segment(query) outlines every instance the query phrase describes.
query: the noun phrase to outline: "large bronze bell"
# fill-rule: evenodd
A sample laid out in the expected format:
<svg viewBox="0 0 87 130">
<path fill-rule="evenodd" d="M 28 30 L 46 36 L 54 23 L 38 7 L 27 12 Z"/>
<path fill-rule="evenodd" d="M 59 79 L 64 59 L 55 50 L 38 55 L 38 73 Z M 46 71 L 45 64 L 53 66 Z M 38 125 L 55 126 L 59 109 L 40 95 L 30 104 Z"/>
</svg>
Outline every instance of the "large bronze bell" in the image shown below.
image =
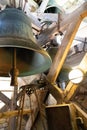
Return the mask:
<svg viewBox="0 0 87 130">
<path fill-rule="evenodd" d="M 51 63 L 51 59 L 47 52 L 45 51 L 37 44 L 33 35 L 30 18 L 25 14 L 22 10 L 14 8 L 6 8 L 0 12 L 0 76 L 9 76 L 9 72 L 14 74 L 15 76 L 15 73 L 19 73 L 16 75 L 21 76 L 27 76 L 43 72 L 47 70 L 50 67 Z M 15 68 L 16 70 L 15 72 L 11 70 L 13 69 L 11 68 Z M 18 68 L 18 72 L 17 70 Z"/>
</svg>

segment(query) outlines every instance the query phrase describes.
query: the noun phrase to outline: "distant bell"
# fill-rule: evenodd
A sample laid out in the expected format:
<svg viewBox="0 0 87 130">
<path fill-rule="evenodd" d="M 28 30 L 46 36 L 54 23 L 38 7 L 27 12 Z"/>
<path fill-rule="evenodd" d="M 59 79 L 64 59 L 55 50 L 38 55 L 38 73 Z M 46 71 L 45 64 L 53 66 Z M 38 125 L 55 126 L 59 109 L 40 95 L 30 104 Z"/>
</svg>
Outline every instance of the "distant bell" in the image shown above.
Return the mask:
<svg viewBox="0 0 87 130">
<path fill-rule="evenodd" d="M 9 72 L 11 72 L 12 75 L 15 75 L 17 72 L 19 77 L 23 76 L 27 76 L 44 72 L 45 71 L 50 68 L 51 63 L 51 59 L 47 52 L 44 50 L 37 44 L 33 35 L 33 33 L 31 25 L 31 21 L 29 17 L 21 10 L 14 8 L 6 8 L 0 12 L 0 76 L 9 76 Z M 12 68 L 16 70 L 17 71 L 12 70 Z M 15 49 L 15 51 L 17 52 L 13 53 Z M 16 67 L 17 69 L 14 68 Z M 18 68 L 18 72 L 17 70 Z"/>
<path fill-rule="evenodd" d="M 45 10 L 45 13 L 60 13 L 64 12 L 63 8 L 57 4 L 59 3 L 56 2 L 56 0 L 49 0 L 49 1 Z"/>
</svg>

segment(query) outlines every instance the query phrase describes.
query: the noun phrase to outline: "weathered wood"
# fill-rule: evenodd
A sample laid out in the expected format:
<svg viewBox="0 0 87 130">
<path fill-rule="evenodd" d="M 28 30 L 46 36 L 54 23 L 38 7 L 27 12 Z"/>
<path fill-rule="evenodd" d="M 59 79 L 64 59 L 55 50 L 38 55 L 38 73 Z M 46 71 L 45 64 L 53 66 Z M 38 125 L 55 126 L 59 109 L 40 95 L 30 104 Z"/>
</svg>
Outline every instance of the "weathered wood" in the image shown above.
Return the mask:
<svg viewBox="0 0 87 130">
<path fill-rule="evenodd" d="M 58 51 L 57 52 L 52 64 L 48 74 L 47 77 L 47 79 L 50 81 L 48 82 L 55 83 L 56 80 L 61 70 L 67 55 L 71 46 L 73 40 L 79 27 L 82 20 L 81 17 L 78 17 L 74 22 L 73 24 L 72 22 L 69 26 L 63 39 L 60 47 Z M 50 93 L 53 94 L 55 93 L 55 91 L 54 92 L 51 88 L 50 91 Z M 57 91 L 56 92 L 60 93 L 61 92 L 56 89 Z"/>
<path fill-rule="evenodd" d="M 70 23 L 74 22 L 73 19 L 75 20 L 77 17 L 81 17 L 82 19 L 87 16 L 87 2 L 84 2 L 81 6 L 71 13 L 69 14 L 65 14 L 65 17 L 64 14 L 60 14 L 62 15 L 62 20 L 60 22 L 60 29 L 61 31 L 65 31 L 67 27 Z M 58 32 L 58 26 L 59 25 L 55 24 L 50 28 L 46 30 L 49 32 L 45 34 L 44 30 L 39 36 L 38 39 L 39 44 L 43 44 L 43 45 L 47 43 L 48 42 L 50 37 L 54 34 L 56 33 L 54 32 Z"/>
<path fill-rule="evenodd" d="M 75 22 L 72 20 L 78 18 L 76 17 L 81 17 L 83 21 L 83 18 L 87 16 L 87 2 L 84 2 L 83 4 L 74 11 L 73 12 L 68 14 L 64 16 L 60 24 L 60 27 L 64 26 L 73 22 Z"/>
<path fill-rule="evenodd" d="M 6 105 L 4 105 L 0 110 L 0 112 L 4 112 L 8 111 L 9 107 Z"/>
<path fill-rule="evenodd" d="M 57 86 L 59 85 L 55 84 L 49 83 L 48 85 L 48 89 L 49 93 L 51 93 L 53 97 L 57 100 L 57 104 L 58 102 L 59 104 L 63 102 L 63 96 L 64 98 L 63 91 Z"/>
<path fill-rule="evenodd" d="M 31 100 L 31 105 L 33 113 L 31 113 L 31 114 L 28 121 L 27 122 L 25 129 L 26 130 L 31 130 L 32 127 L 36 118 L 38 113 L 40 110 L 39 106 L 40 104 L 40 108 L 42 104 L 43 103 L 47 93 L 47 90 L 37 90 L 36 94 L 37 92 L 38 102 L 36 97 L 35 94 L 32 94 L 30 98 Z M 39 105 L 38 103 L 39 102 Z"/>
<path fill-rule="evenodd" d="M 0 109 L 0 112 L 4 112 L 8 110 L 10 108 L 11 104 L 11 99 L 10 99 L 2 93 L 0 91 L 0 94 L 3 96 L 0 96 L 0 100 L 6 104 Z M 18 93 L 17 96 L 17 102 L 22 95 L 23 95 L 23 91 L 22 91 Z M 18 108 L 18 106 L 15 107 Z M 4 97 L 6 98 L 3 98 Z M 6 100 L 5 101 L 5 99 L 6 99 Z"/>
<path fill-rule="evenodd" d="M 79 85 L 78 84 L 74 84 L 70 86 L 70 91 L 67 91 L 65 94 L 64 100 L 65 102 L 69 102 L 71 98 L 72 98 L 76 91 Z"/>
<path fill-rule="evenodd" d="M 59 74 L 65 60 L 71 46 L 73 40 L 75 36 L 79 26 L 82 20 L 81 18 L 77 18 L 73 23 L 71 23 L 67 29 L 66 33 L 63 39 L 60 47 L 57 52 L 52 64 L 49 72 L 47 76 L 48 80 L 51 82 L 55 82 L 57 78 L 58 74 Z"/>
<path fill-rule="evenodd" d="M 10 107 L 11 101 L 10 99 L 1 92 L 0 93 L 0 100 L 5 103 L 8 107 Z"/>
<path fill-rule="evenodd" d="M 40 45 L 44 45 L 51 40 L 49 39 L 53 36 L 51 35 L 55 33 L 53 32 L 55 32 L 53 27 L 57 25 L 56 21 L 55 23 L 54 21 L 49 27 L 49 29 L 47 29 L 40 31 L 40 35 L 39 33 L 37 41 Z M 50 26 L 51 26 L 51 27 L 50 28 Z M 57 31 L 57 30 L 56 29 L 56 31 Z"/>
<path fill-rule="evenodd" d="M 19 114 L 18 110 L 13 110 L 15 111 L 9 111 L 0 113 L 0 119 L 3 118 L 9 118 L 14 116 L 18 116 L 18 112 Z M 23 115 L 26 114 L 30 114 L 32 111 L 29 109 L 24 109 L 23 111 Z M 21 110 L 20 111 L 21 113 Z"/>
<path fill-rule="evenodd" d="M 49 37 L 50 37 L 51 34 L 53 34 L 55 32 L 55 26 L 54 27 L 50 29 L 50 31 L 48 31 L 49 35 L 46 36 L 45 32 L 43 33 L 41 32 L 42 37 L 44 37 L 43 39 L 45 39 L 45 42 L 44 42 L 44 40 L 42 40 L 42 38 L 40 39 L 41 40 L 41 43 L 43 41 L 44 44 L 46 42 L 46 40 L 48 40 Z M 68 19 L 67 22 L 65 21 L 65 25 L 64 22 L 62 22 L 63 23 L 63 26 L 61 26 L 61 29 L 62 29 L 62 27 L 66 29 L 66 26 L 71 23 L 73 20 L 72 20 L 68 22 Z M 77 9 L 76 12 L 74 13 L 75 19 L 78 16 L 76 15 Z M 28 127 L 26 126 L 26 130 L 29 130 L 30 128 L 28 128 L 29 126 Z M 29 125 L 29 122 L 27 122 L 27 125 Z M 56 24 L 56 27 L 57 27 L 57 24 Z M 72 19 L 74 19 L 74 17 Z M 30 119 L 29 120 L 31 122 Z M 31 127 L 32 124 L 30 126 Z M 70 17 L 69 18 L 71 19 Z M 67 19 L 67 17 L 66 18 Z M 73 26 L 73 27 L 75 27 Z M 53 31 L 51 32 L 51 31 Z M 48 38 L 46 39 L 46 38 Z M 54 69 L 52 68 L 52 69 Z M 35 117 L 34 118 L 35 119 Z M 70 15 L 69 15 L 70 16 Z M 71 16 L 72 17 L 72 16 Z M 62 24 L 61 25 L 62 25 Z M 56 29 L 57 30 L 57 29 Z M 46 30 L 47 31 L 47 30 Z M 49 32 L 50 32 L 50 33 Z M 68 36 L 68 35 L 67 35 Z M 39 37 L 40 38 L 40 37 Z"/>
<path fill-rule="evenodd" d="M 51 66 L 49 73 L 47 76 L 48 79 L 51 83 L 56 81 L 56 79 L 62 67 L 66 57 L 68 53 L 73 40 L 75 36 L 81 22 L 83 18 L 84 16 L 85 18 L 86 13 L 84 12 L 87 12 L 86 6 L 87 8 L 87 2 L 84 3 L 86 4 L 84 4 L 77 9 L 72 13 L 67 16 L 67 18 L 65 15 L 64 19 L 60 22 L 60 31 L 62 27 L 63 28 L 64 27 L 65 29 L 68 24 L 69 26 L 66 33 L 61 45 L 60 48 L 55 57 L 52 65 Z M 47 29 L 45 33 L 44 31 L 43 40 L 44 38 L 46 43 L 47 32 L 48 34 L 49 36 L 50 34 L 50 32 L 49 34 Z M 53 29 L 52 27 L 51 29 L 49 29 L 52 34 L 54 30 Z M 77 20 L 76 19 L 78 20 L 76 22 L 75 20 L 72 24 L 73 19 Z M 52 89 L 50 89 L 54 95 L 55 92 L 52 91 Z M 45 35 L 45 39 L 44 37 Z M 42 39 L 41 41 L 43 41 Z"/>
</svg>

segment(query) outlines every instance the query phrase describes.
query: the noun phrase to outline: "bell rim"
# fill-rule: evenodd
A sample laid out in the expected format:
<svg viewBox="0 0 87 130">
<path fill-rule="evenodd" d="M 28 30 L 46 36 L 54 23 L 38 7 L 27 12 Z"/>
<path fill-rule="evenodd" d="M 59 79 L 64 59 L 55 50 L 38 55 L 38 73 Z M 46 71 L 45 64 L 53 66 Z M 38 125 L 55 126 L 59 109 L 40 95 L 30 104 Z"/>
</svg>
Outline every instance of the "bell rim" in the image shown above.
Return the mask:
<svg viewBox="0 0 87 130">
<path fill-rule="evenodd" d="M 22 38 L 17 38 L 16 36 L 14 40 L 14 37 L 0 37 L 0 42 L 4 44 L 0 44 L 0 47 L 17 47 L 17 48 L 20 48 L 20 47 L 25 49 L 28 49 L 39 53 L 49 57 L 51 61 L 51 58 L 47 51 L 44 50 L 38 43 L 31 40 L 31 39 L 22 39 Z M 30 42 L 36 46 L 32 46 L 37 48 L 32 48 L 29 46 L 30 45 Z M 19 45 L 18 44 L 12 44 L 12 42 L 16 43 L 17 42 L 17 43 L 20 43 Z M 22 44 L 22 42 L 24 43 L 25 41 L 26 47 L 24 46 L 24 44 Z M 9 40 L 10 40 L 10 43 Z M 11 41 L 13 41 L 11 42 Z M 5 41 L 6 41 L 6 42 Z M 20 41 L 20 42 L 19 42 Z M 10 44 L 11 43 L 11 44 Z M 15 46 L 16 45 L 16 46 Z"/>
</svg>

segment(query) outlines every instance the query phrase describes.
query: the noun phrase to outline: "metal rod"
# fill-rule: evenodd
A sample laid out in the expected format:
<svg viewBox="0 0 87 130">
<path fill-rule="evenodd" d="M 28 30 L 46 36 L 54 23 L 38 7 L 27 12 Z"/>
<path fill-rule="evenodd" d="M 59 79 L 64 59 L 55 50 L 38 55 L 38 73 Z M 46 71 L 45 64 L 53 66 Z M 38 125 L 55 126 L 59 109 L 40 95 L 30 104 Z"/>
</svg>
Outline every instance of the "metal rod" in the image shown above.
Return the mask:
<svg viewBox="0 0 87 130">
<path fill-rule="evenodd" d="M 15 70 L 16 66 L 16 48 L 13 48 L 13 58 L 12 63 L 13 61 L 12 65 L 12 69 L 13 67 Z"/>
<path fill-rule="evenodd" d="M 17 77 L 19 73 L 16 67 L 16 48 L 12 48 L 12 68 L 10 72 L 11 78 L 11 86 L 18 86 Z"/>
<path fill-rule="evenodd" d="M 23 96 L 22 94 L 20 101 L 20 105 L 18 106 L 20 106 L 18 114 L 18 130 L 21 130 L 22 126 L 23 113 L 24 107 L 25 94 L 26 90 L 25 92 L 26 87 L 23 92 Z M 21 111 L 20 112 L 20 110 L 21 110 Z"/>
</svg>

